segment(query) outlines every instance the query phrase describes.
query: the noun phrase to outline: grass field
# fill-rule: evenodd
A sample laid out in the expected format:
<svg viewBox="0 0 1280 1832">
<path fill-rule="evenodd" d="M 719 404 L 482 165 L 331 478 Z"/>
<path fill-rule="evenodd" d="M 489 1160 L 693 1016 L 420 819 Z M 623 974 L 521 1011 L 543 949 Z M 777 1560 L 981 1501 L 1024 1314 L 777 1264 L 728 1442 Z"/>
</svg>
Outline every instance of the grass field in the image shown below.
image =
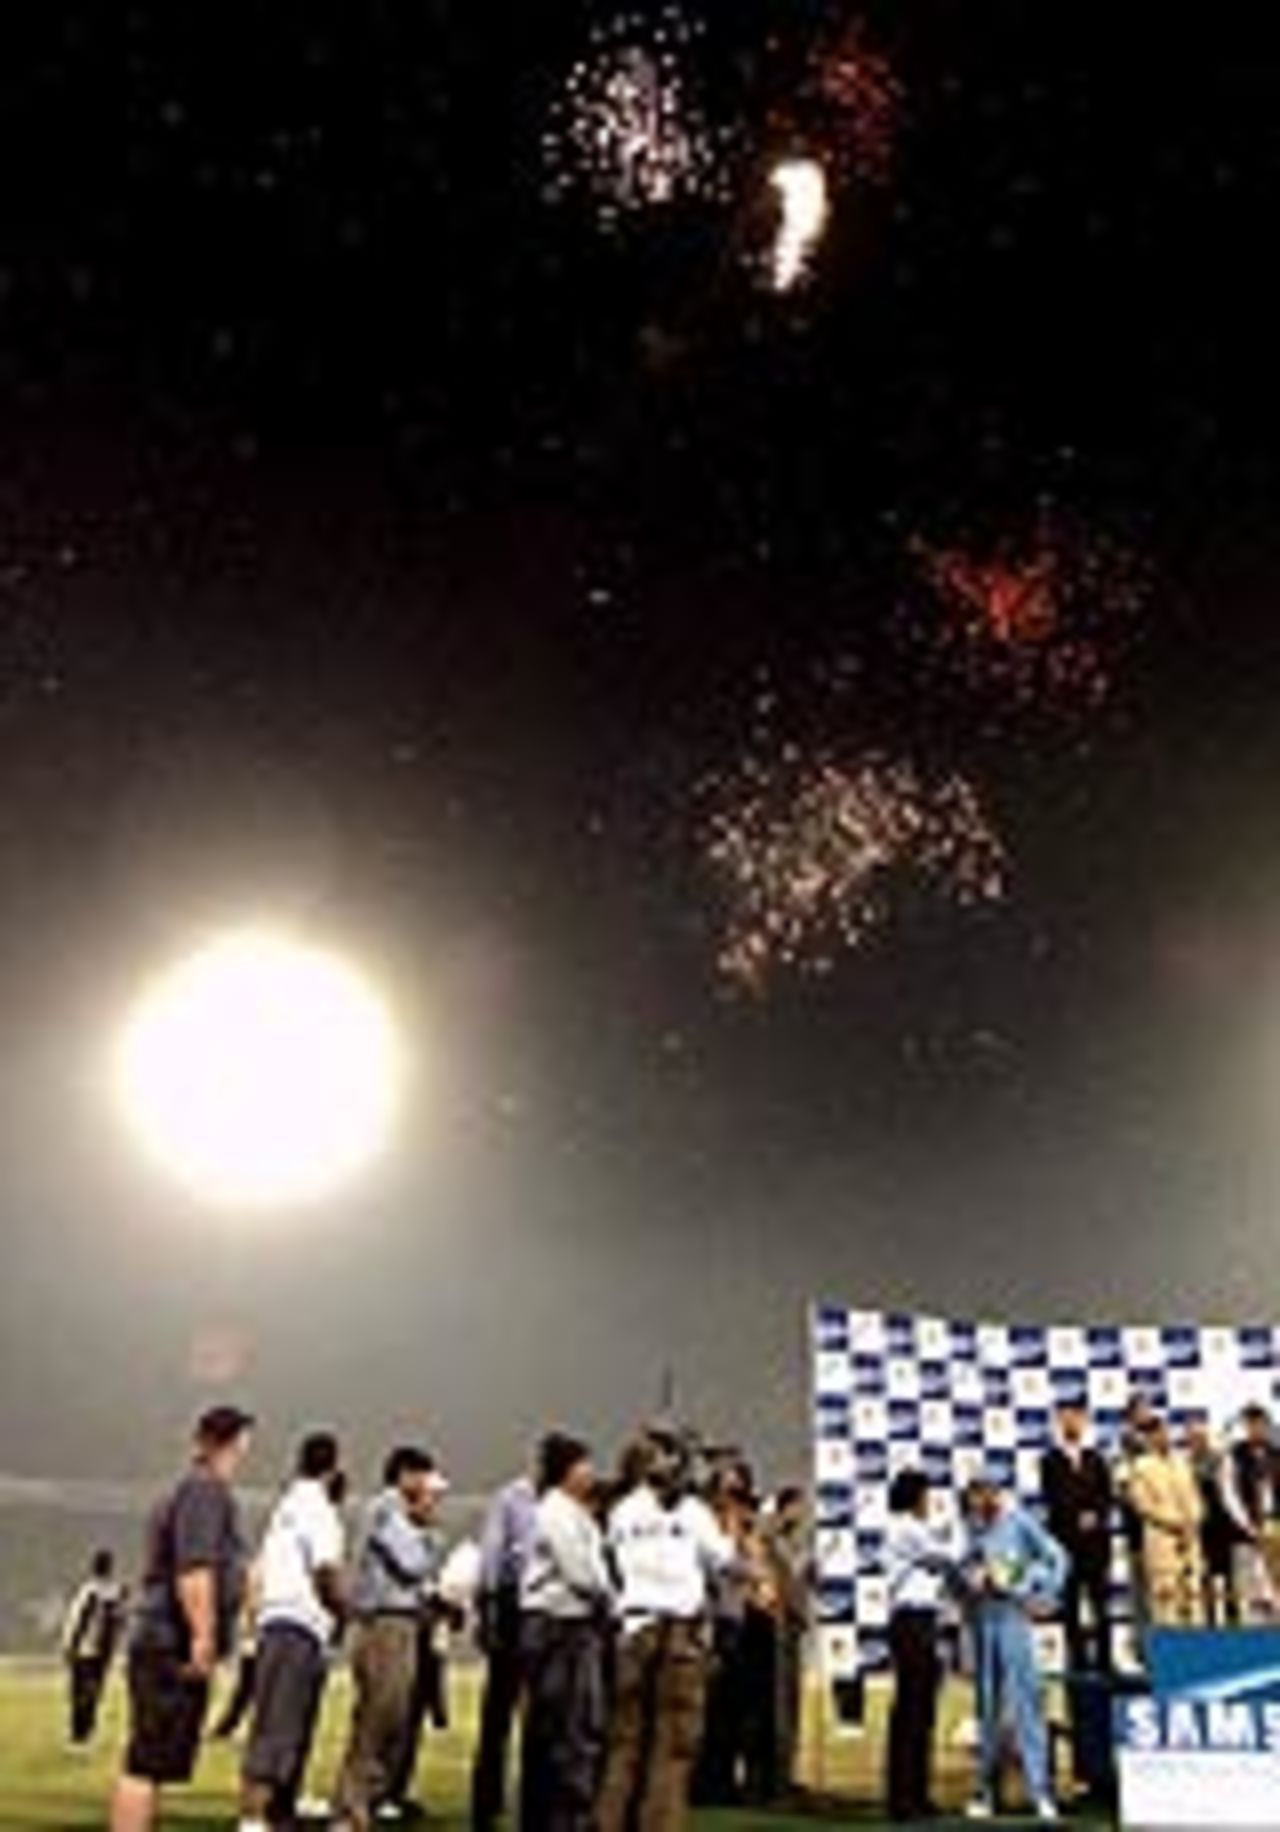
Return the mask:
<svg viewBox="0 0 1280 1832">
<path fill-rule="evenodd" d="M 0 1668 L 0 1828 L 2 1832 L 77 1831 L 105 1826 L 104 1806 L 121 1734 L 123 1700 L 118 1682 L 113 1684 L 97 1747 L 91 1754 L 71 1753 L 65 1748 L 60 1674 L 52 1669 Z M 868 1737 L 820 1739 L 812 1726 L 805 1757 L 806 1779 L 826 1804 L 822 1817 L 872 1828 L 880 1823 L 873 1805 L 877 1789 L 875 1756 L 880 1742 L 874 1722 Z M 474 1703 L 474 1679 L 466 1671 L 455 1676 L 455 1730 L 425 1740 L 418 1792 L 431 1811 L 437 1832 L 461 1832 Z M 206 1752 L 194 1787 L 173 1795 L 165 1823 L 206 1829 L 234 1827 L 236 1751 L 213 1745 Z M 699 1814 L 693 1820 L 700 1832 L 813 1832 L 816 1809 L 802 1816 L 751 1812 Z M 345 1687 L 339 1679 L 330 1689 L 311 1782 L 314 1791 L 323 1795 L 334 1772 L 345 1719 Z M 943 1747 L 938 1790 L 943 1802 L 959 1808 L 971 1773 L 967 1757 Z"/>
</svg>

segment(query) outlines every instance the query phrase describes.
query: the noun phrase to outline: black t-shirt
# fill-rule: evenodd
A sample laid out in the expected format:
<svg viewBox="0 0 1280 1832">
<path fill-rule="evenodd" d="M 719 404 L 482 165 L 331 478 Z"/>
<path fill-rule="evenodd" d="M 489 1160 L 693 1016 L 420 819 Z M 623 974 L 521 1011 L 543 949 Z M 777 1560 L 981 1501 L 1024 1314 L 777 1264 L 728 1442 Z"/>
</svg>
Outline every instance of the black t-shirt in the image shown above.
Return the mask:
<svg viewBox="0 0 1280 1832">
<path fill-rule="evenodd" d="M 134 1631 L 134 1646 L 187 1656 L 190 1652 L 189 1626 L 178 1595 L 178 1578 L 200 1568 L 214 1573 L 216 1651 L 220 1658 L 231 1652 L 244 1586 L 245 1558 L 235 1500 L 228 1485 L 198 1467 L 187 1474 L 157 1505 L 148 1524 L 144 1573 Z"/>
</svg>

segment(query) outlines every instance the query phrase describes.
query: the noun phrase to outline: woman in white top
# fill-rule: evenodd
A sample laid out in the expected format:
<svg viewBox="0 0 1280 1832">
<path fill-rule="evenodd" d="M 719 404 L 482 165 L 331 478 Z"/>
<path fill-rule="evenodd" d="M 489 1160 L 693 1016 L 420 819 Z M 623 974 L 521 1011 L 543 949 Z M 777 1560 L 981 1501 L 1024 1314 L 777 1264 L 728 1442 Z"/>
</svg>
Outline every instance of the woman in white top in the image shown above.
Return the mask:
<svg viewBox="0 0 1280 1832">
<path fill-rule="evenodd" d="M 887 1748 L 887 1793 L 890 1819 L 901 1822 L 927 1818 L 935 1811 L 930 1796 L 932 1751 L 941 1671 L 937 1640 L 938 1617 L 947 1578 L 954 1570 L 954 1560 L 941 1534 L 928 1526 L 929 1484 L 919 1470 L 905 1470 L 895 1478 L 890 1491 L 891 1521 L 886 1535 L 885 1562 L 890 1614 L 889 1639 L 895 1682 Z"/>
</svg>

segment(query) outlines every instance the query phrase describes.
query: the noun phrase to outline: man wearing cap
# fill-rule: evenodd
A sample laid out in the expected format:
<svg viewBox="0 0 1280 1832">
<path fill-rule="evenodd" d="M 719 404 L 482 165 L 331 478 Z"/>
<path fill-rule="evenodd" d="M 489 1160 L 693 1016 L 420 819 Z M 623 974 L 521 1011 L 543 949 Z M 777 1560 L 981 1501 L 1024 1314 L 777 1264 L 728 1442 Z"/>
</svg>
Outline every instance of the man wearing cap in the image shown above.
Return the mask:
<svg viewBox="0 0 1280 1832">
<path fill-rule="evenodd" d="M 324 1688 L 329 1653 L 345 1611 L 342 1522 L 332 1496 L 341 1479 L 339 1442 L 331 1432 L 316 1432 L 305 1438 L 298 1452 L 295 1476 L 272 1512 L 258 1560 L 257 1611 L 258 1648 L 251 1727 L 243 1765 L 241 1832 L 265 1832 L 268 1825 L 293 1824 L 298 1793 L 308 1762 Z"/>
<path fill-rule="evenodd" d="M 410 1724 L 419 1650 L 418 1634 L 423 1605 L 437 1571 L 438 1549 L 429 1528 L 447 1483 L 429 1453 L 413 1445 L 395 1449 L 385 1462 L 383 1490 L 368 1507 L 358 1552 L 351 1600 L 355 1627 L 351 1650 L 354 1699 L 350 1736 L 338 1782 L 336 1825 L 350 1832 L 367 1832 L 377 1807 L 389 1796 Z"/>
<path fill-rule="evenodd" d="M 155 1824 L 161 1787 L 188 1782 L 195 1769 L 214 1667 L 231 1652 L 244 1579 L 245 1560 L 233 1484 L 248 1449 L 252 1417 L 238 1407 L 222 1405 L 207 1411 L 197 1423 L 191 1468 L 155 1507 L 148 1525 L 143 1580 L 129 1652 L 130 1735 L 111 1806 L 111 1832 L 147 1832 Z"/>
</svg>

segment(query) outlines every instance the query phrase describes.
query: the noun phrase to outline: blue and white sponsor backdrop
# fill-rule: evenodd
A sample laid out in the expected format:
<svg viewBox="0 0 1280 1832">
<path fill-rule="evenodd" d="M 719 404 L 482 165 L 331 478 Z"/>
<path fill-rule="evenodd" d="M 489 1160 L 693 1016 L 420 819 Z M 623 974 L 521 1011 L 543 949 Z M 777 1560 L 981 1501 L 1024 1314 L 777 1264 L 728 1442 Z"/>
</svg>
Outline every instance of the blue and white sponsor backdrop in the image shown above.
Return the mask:
<svg viewBox="0 0 1280 1832">
<path fill-rule="evenodd" d="M 888 1604 L 882 1564 L 890 1482 L 900 1468 L 920 1467 L 935 1487 L 934 1505 L 941 1520 L 954 1514 L 955 1499 L 968 1481 L 983 1472 L 1038 1506 L 1041 1457 L 1051 1439 L 1053 1408 L 1071 1399 L 1089 1407 L 1099 1447 L 1113 1450 L 1130 1396 L 1142 1393 L 1177 1427 L 1199 1413 L 1224 1426 L 1251 1400 L 1273 1404 L 1280 1378 L 1280 1327 L 1047 1325 L 968 1322 L 823 1304 L 812 1312 L 816 1522 L 819 1611 L 824 1662 L 831 1678 L 847 1678 L 885 1664 Z M 1124 1541 L 1117 1535 L 1114 1577 L 1117 1621 L 1128 1615 Z"/>
</svg>

